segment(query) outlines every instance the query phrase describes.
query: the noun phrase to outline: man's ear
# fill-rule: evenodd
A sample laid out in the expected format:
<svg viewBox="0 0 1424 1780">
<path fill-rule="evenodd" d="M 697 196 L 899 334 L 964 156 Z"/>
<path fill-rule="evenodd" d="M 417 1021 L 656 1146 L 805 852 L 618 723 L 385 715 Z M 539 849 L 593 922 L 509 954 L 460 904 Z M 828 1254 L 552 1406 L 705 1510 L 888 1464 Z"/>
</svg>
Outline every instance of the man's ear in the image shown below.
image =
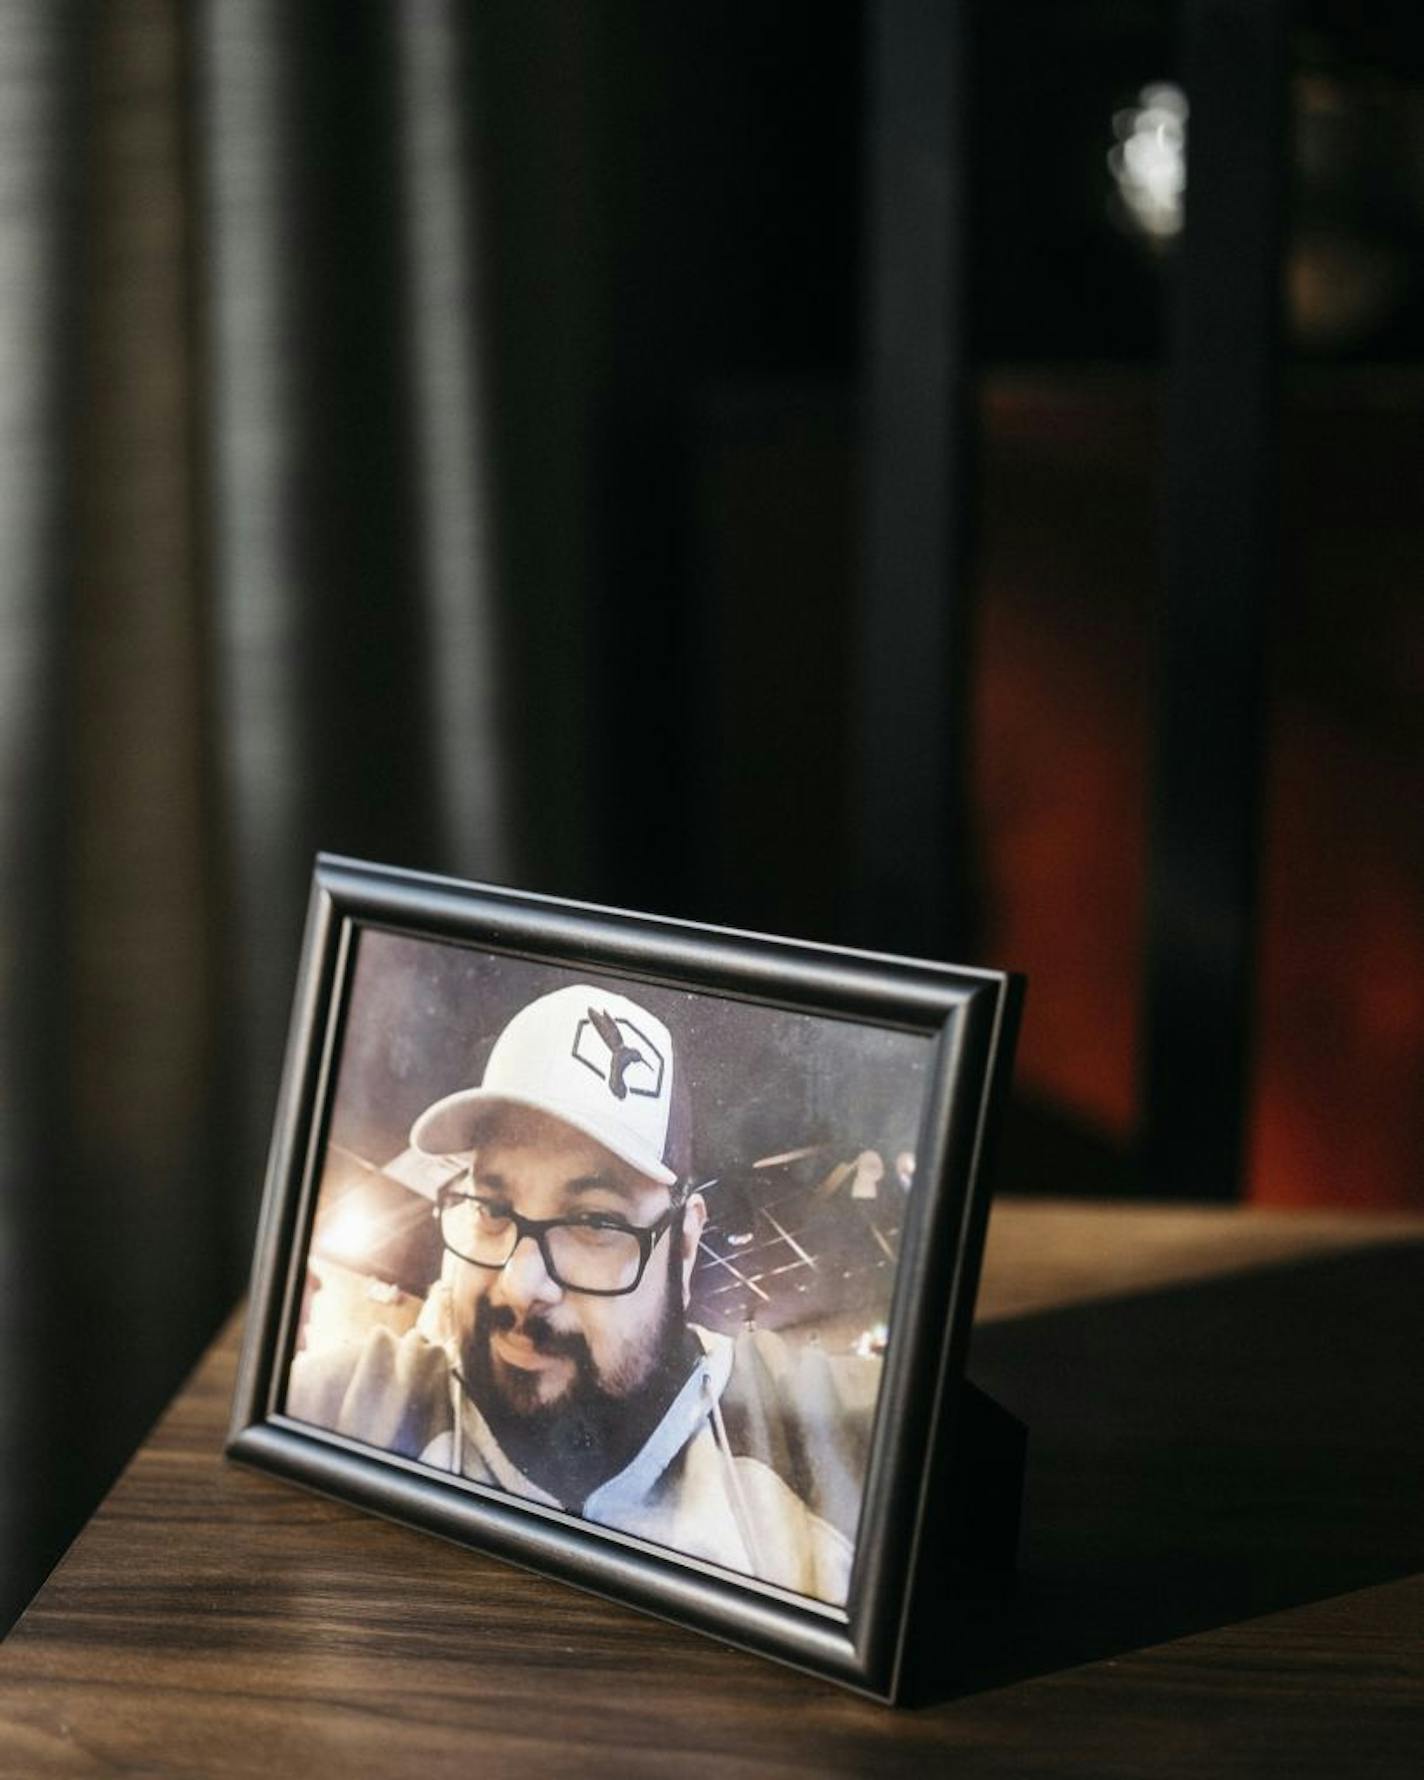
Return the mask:
<svg viewBox="0 0 1424 1780">
<path fill-rule="evenodd" d="M 705 1200 L 700 1193 L 693 1193 L 688 1197 L 683 1208 L 682 1229 L 682 1287 L 684 1308 L 689 1303 L 691 1282 L 701 1235 L 707 1220 L 707 1209 Z"/>
</svg>

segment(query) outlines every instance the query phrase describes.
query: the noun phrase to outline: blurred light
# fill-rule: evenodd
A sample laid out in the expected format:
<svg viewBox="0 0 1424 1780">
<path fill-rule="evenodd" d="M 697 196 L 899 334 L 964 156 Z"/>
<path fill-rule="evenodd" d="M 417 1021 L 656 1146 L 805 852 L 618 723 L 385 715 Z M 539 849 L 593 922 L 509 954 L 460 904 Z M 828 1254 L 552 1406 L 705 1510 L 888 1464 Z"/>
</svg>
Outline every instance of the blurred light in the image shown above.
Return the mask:
<svg viewBox="0 0 1424 1780">
<path fill-rule="evenodd" d="M 826 1146 L 822 1145 L 810 1145 L 800 1147 L 756 1160 L 752 1163 L 752 1167 L 758 1170 L 787 1165 L 819 1153 Z"/>
<path fill-rule="evenodd" d="M 862 1151 L 856 1160 L 851 1192 L 852 1199 L 875 1199 L 878 1195 L 879 1185 L 884 1176 L 884 1163 L 878 1153 L 872 1150 Z"/>
<path fill-rule="evenodd" d="M 318 1241 L 320 1249 L 332 1259 L 352 1263 L 364 1260 L 379 1236 L 379 1221 L 365 1205 L 348 1197 L 322 1225 Z"/>
<path fill-rule="evenodd" d="M 1165 244 L 1179 234 L 1183 226 L 1188 105 L 1185 93 L 1172 83 L 1158 82 L 1141 88 L 1138 106 L 1117 112 L 1112 119 L 1117 142 L 1106 158 L 1129 223 L 1153 244 Z"/>
</svg>

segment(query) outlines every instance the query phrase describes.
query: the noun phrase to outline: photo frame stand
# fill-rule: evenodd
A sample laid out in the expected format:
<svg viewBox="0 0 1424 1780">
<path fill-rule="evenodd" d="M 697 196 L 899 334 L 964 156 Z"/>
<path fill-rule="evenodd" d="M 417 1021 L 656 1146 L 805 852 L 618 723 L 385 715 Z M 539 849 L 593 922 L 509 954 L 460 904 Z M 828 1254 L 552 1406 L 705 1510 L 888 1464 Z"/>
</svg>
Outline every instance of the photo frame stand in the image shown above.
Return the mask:
<svg viewBox="0 0 1424 1780">
<path fill-rule="evenodd" d="M 941 1575 L 950 1596 L 1008 1593 L 1015 1586 L 1027 1444 L 1027 1427 L 998 1403 L 967 1380 L 961 1383 L 955 1421 L 954 1452 L 949 1465 L 946 1495 L 949 1547 L 941 1563 Z"/>
<path fill-rule="evenodd" d="M 941 1505 L 939 1513 L 926 1519 L 923 1547 L 918 1557 L 901 1704 L 928 1704 L 963 1684 L 972 1670 L 967 1650 L 981 1642 L 983 1609 L 1014 1594 L 1018 1579 L 1018 1553 L 1028 1437 L 1025 1425 L 975 1385 L 964 1379 L 956 1395 L 952 1437 L 943 1447 L 935 1498 Z"/>
</svg>

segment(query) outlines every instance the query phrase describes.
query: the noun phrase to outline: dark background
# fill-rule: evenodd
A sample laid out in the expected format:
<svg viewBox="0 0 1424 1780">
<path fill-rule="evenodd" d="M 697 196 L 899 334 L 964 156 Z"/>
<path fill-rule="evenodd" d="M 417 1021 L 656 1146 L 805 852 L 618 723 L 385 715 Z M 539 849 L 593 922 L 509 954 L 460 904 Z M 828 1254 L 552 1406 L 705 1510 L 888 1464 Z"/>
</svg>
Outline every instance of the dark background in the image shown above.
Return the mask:
<svg viewBox="0 0 1424 1780">
<path fill-rule="evenodd" d="M 868 10 L 852 5 L 276 0 L 6 0 L 0 16 L 0 1290 L 0 1622 L 21 1606 L 243 1286 L 313 852 L 325 849 L 672 914 L 908 951 L 940 948 L 855 893 L 857 770 L 865 751 L 859 573 L 868 237 Z M 1157 686 L 1152 637 L 1162 578 L 1165 350 L 1181 245 L 1133 232 L 1107 167 L 1114 120 L 1152 81 L 1179 78 L 1181 7 L 1122 0 L 1014 0 L 972 8 L 974 138 L 967 254 L 975 454 L 959 500 L 973 601 L 963 873 L 972 890 L 953 950 L 1032 977 L 1004 1182 L 1018 1190 L 1105 1195 L 1155 1191 L 1139 1150 L 1144 890 Z M 1424 29 L 1412 4 L 1296 5 L 1289 40 L 1277 570 L 1268 610 L 1246 1193 L 1260 1204 L 1418 1206 L 1424 1173 L 1424 637 L 1420 396 L 1424 339 Z M 915 810 L 915 768 L 878 792 L 886 814 Z"/>
</svg>

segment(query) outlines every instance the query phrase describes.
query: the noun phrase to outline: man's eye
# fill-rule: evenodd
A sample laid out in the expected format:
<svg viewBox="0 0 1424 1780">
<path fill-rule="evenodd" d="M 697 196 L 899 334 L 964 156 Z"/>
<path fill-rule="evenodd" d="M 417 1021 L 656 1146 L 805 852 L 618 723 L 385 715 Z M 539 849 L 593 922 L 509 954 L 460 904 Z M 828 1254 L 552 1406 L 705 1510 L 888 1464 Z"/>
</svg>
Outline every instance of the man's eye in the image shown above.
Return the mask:
<svg viewBox="0 0 1424 1780">
<path fill-rule="evenodd" d="M 510 1215 L 510 1207 L 499 1202 L 476 1199 L 472 1203 L 471 1209 L 476 1220 L 483 1228 L 498 1228 L 508 1223 Z"/>
<path fill-rule="evenodd" d="M 626 1241 L 632 1233 L 629 1226 L 616 1220 L 587 1219 L 570 1222 L 565 1227 L 573 1241 L 581 1246 L 592 1248 L 615 1246 Z"/>
</svg>

